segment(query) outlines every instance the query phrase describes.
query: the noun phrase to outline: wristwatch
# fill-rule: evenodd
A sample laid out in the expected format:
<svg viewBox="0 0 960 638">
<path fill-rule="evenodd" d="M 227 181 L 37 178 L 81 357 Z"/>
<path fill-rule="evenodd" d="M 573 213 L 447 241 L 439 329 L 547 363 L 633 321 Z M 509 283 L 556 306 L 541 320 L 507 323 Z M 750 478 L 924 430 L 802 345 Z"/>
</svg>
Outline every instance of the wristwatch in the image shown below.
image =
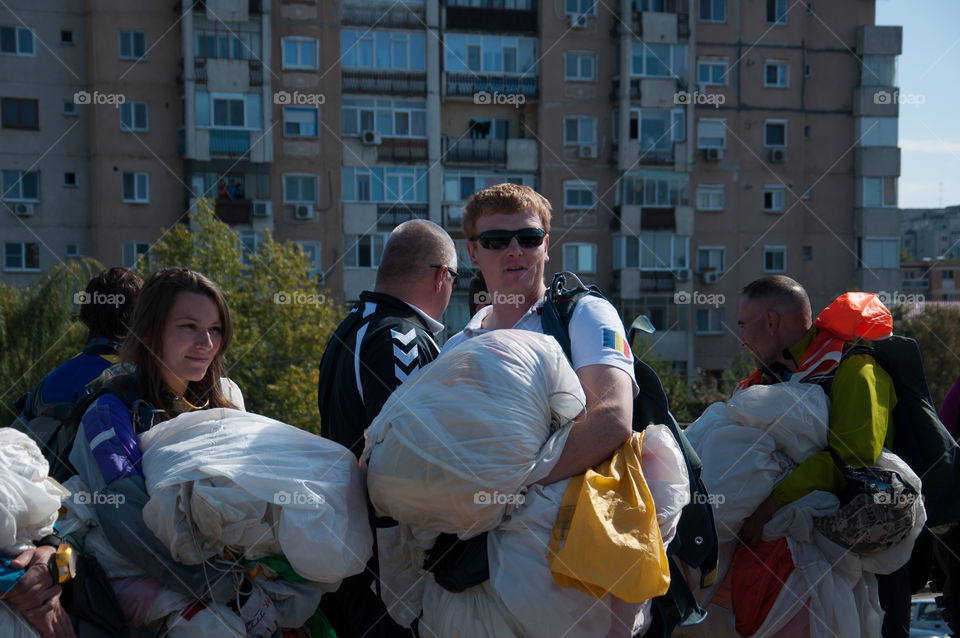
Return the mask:
<svg viewBox="0 0 960 638">
<path fill-rule="evenodd" d="M 61 585 L 76 577 L 76 554 L 71 546 L 64 543 L 60 543 L 54 556 L 50 558 L 49 566 L 53 580 L 57 583 Z"/>
</svg>

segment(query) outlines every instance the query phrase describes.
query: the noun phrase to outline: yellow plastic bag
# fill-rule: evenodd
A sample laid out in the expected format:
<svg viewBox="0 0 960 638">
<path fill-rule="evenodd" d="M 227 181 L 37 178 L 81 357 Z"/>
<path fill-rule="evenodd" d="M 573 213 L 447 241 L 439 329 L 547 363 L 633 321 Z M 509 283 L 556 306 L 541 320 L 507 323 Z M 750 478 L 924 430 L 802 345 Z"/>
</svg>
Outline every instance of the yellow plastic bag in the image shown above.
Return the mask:
<svg viewBox="0 0 960 638">
<path fill-rule="evenodd" d="M 572 477 L 564 494 L 558 516 L 551 533 L 551 545 L 548 560 L 557 586 L 576 588 L 598 599 L 609 593 L 629 603 L 638 603 L 666 593 L 670 582 L 668 561 L 657 521 L 653 498 L 644 478 L 640 464 L 643 433 L 635 434 L 606 461 L 584 474 Z"/>
</svg>

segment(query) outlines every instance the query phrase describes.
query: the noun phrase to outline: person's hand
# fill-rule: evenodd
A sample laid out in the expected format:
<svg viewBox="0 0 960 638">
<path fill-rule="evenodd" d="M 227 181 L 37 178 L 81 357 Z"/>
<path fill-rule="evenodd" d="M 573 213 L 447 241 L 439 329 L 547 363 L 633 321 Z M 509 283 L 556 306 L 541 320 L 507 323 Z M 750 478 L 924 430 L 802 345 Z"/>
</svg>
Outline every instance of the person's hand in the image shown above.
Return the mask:
<svg viewBox="0 0 960 638">
<path fill-rule="evenodd" d="M 54 580 L 49 567 L 50 561 L 56 552 L 55 548 L 48 546 L 27 549 L 10 562 L 9 566 L 14 569 L 25 569 L 25 572 L 10 591 L 2 595 L 3 601 L 20 614 L 45 638 L 74 638 L 74 633 L 68 616 L 60 604 L 61 587 Z"/>
<path fill-rule="evenodd" d="M 750 546 L 754 546 L 758 544 L 762 541 L 762 532 L 765 525 L 773 516 L 779 508 L 772 497 L 767 497 L 757 508 L 744 522 L 738 536 L 740 541 L 744 544 Z"/>
</svg>

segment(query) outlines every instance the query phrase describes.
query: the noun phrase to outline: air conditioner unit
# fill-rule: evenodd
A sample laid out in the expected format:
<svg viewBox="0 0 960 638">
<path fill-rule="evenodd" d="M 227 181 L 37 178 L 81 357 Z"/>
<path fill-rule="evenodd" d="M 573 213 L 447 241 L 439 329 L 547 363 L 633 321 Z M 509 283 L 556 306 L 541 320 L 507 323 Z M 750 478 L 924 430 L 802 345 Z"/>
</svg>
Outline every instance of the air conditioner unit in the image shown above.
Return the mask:
<svg viewBox="0 0 960 638">
<path fill-rule="evenodd" d="M 704 153 L 705 159 L 709 161 L 717 161 L 723 159 L 723 148 L 707 148 Z"/>
<path fill-rule="evenodd" d="M 272 212 L 272 202 L 268 200 L 255 200 L 252 205 L 252 209 L 251 213 L 253 217 L 269 217 Z"/>
<path fill-rule="evenodd" d="M 597 145 L 583 145 L 579 147 L 579 157 L 582 159 L 597 159 Z"/>
<path fill-rule="evenodd" d="M 675 271 L 676 280 L 682 282 L 689 281 L 691 276 L 691 270 L 688 268 L 682 268 Z"/>
<path fill-rule="evenodd" d="M 380 133 L 375 130 L 364 130 L 361 135 L 361 140 L 364 145 L 382 145 L 382 138 Z"/>
<path fill-rule="evenodd" d="M 780 163 L 785 162 L 787 157 L 786 149 L 770 149 L 770 162 Z"/>
<path fill-rule="evenodd" d="M 296 205 L 295 210 L 295 217 L 298 219 L 311 219 L 313 215 L 312 206 L 310 205 Z"/>
<path fill-rule="evenodd" d="M 588 23 L 588 19 L 587 15 L 583 14 L 569 14 L 568 17 L 568 23 L 570 28 L 575 29 L 581 29 L 586 28 Z"/>
<path fill-rule="evenodd" d="M 702 279 L 704 284 L 716 284 L 718 280 L 720 272 L 713 271 L 709 271 L 702 273 Z"/>
<path fill-rule="evenodd" d="M 27 217 L 32 216 L 35 211 L 35 204 L 29 203 L 17 203 L 12 206 L 14 211 L 18 216 Z"/>
</svg>

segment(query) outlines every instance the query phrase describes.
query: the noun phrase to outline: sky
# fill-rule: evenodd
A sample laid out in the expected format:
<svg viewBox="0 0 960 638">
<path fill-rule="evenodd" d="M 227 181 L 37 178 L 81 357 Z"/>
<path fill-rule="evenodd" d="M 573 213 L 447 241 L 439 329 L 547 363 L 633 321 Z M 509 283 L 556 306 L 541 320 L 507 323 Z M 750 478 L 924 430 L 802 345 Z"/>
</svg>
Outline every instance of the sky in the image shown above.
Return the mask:
<svg viewBox="0 0 960 638">
<path fill-rule="evenodd" d="M 899 145 L 901 149 L 901 177 L 899 183 L 899 208 L 937 208 L 960 204 L 960 50 L 960 0 L 876 0 L 876 25 L 903 25 L 903 46 L 898 66 L 897 79 L 901 94 L 899 118 Z"/>
</svg>

